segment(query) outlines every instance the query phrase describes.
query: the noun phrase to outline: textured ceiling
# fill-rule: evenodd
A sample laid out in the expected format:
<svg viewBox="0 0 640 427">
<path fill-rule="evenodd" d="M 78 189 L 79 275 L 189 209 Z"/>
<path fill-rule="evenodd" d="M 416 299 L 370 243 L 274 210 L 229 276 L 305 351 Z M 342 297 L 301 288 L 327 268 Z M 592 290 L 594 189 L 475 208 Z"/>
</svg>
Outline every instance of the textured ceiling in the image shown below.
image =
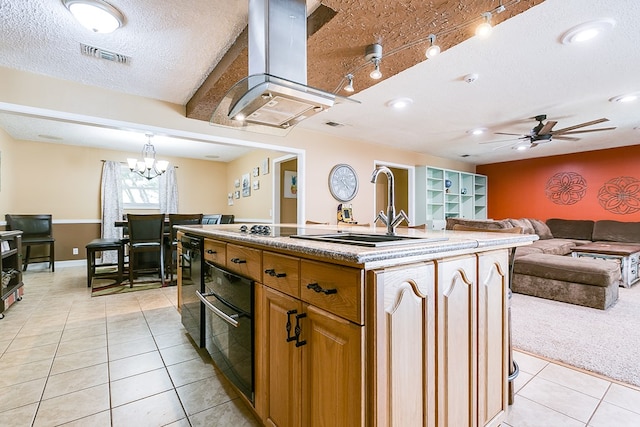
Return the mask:
<svg viewBox="0 0 640 427">
<path fill-rule="evenodd" d="M 308 29 L 312 30 L 307 42 L 307 84 L 325 91 L 351 95 L 341 90 L 345 82 L 342 78 L 350 73 L 354 76 L 356 93 L 397 74 L 425 60 L 424 52 L 429 43 L 427 39 L 430 34 L 438 34 L 437 43 L 444 50 L 472 37 L 475 26 L 470 24 L 482 22 L 482 13 L 493 10 L 503 2 L 509 6 L 505 11 L 492 17 L 492 23 L 495 25 L 543 1 L 539 0 L 504 1 L 500 3 L 494 0 L 462 1 L 438 0 L 434 1 L 414 0 L 399 1 L 377 0 L 324 0 L 318 10 L 312 5 L 308 6 L 310 14 Z M 208 121 L 215 107 L 233 84 L 248 75 L 248 52 L 245 32 L 237 41 L 224 60 L 216 67 L 200 89 L 187 105 L 187 117 Z M 384 71 L 382 80 L 371 80 L 368 75 L 371 70 L 364 58 L 366 46 L 379 42 L 383 47 L 382 65 Z M 328 9 L 334 13 L 328 13 L 322 9 Z"/>
<path fill-rule="evenodd" d="M 282 144 L 294 147 L 302 131 L 315 131 L 340 138 L 360 140 L 478 164 L 563 154 L 640 143 L 639 103 L 622 105 L 609 102 L 610 97 L 640 90 L 637 73 L 640 62 L 640 31 L 636 28 L 640 17 L 640 1 L 560 0 L 504 2 L 508 10 L 493 17 L 494 31 L 485 41 L 471 35 L 481 13 L 501 5 L 499 0 L 417 1 L 406 0 L 388 1 L 324 0 L 322 5 L 336 14 L 308 38 L 308 84 L 331 91 L 342 89 L 344 74 L 356 70 L 354 98 L 362 104 L 340 104 L 297 125 L 286 137 L 282 137 Z M 192 0 L 187 3 L 170 0 L 108 0 L 126 15 L 126 25 L 111 34 L 93 34 L 77 24 L 59 0 L 0 0 L 0 66 L 186 106 L 190 116 L 208 120 L 215 96 L 247 73 L 233 62 L 247 57 L 240 37 L 247 24 L 248 0 Z M 5 113 L 19 111 L 19 106 L 3 104 L 3 93 L 0 89 L 0 126 L 17 139 L 87 145 L 95 140 L 106 146 L 126 150 L 125 139 L 131 139 L 130 151 L 138 152 L 146 125 L 127 122 L 121 128 L 135 130 L 133 137 L 113 136 L 109 128 L 92 127 L 92 141 L 73 131 L 84 124 L 58 120 L 65 112 L 57 112 L 48 118 Z M 614 131 L 582 134 L 579 141 L 555 141 L 521 153 L 511 149 L 509 143 L 482 144 L 505 139 L 494 132 L 527 133 L 536 123 L 530 118 L 540 113 L 558 121 L 558 129 L 607 116 Z M 562 34 L 579 23 L 609 17 L 617 23 L 611 31 L 586 45 L 562 45 Z M 208 134 L 190 135 L 191 142 L 206 144 L 206 149 L 190 149 L 177 140 L 165 148 L 186 157 L 202 158 L 220 152 L 223 159 L 234 155 L 215 143 L 224 140 L 216 127 L 210 125 Z M 368 78 L 370 65 L 364 63 L 364 46 L 380 41 L 385 51 L 381 66 L 384 78 L 376 82 Z M 425 42 L 390 56 L 394 49 L 425 37 L 434 32 L 443 51 L 437 58 L 424 60 Z M 79 54 L 82 43 L 131 57 L 127 66 Z M 414 99 L 409 109 L 396 112 L 385 105 L 390 99 L 401 96 Z M 235 131 L 237 143 L 254 143 L 252 132 Z M 474 137 L 467 132 L 474 127 L 486 127 L 487 134 Z M 476 82 L 466 83 L 463 77 L 472 72 L 479 76 Z M 319 1 L 310 0 L 307 10 L 316 11 Z M 459 32 L 454 30 L 459 22 L 466 24 Z M 326 126 L 327 121 L 339 123 L 339 127 Z M 45 139 L 39 135 L 55 136 L 60 139 Z M 165 129 L 165 135 L 181 136 Z"/>
</svg>

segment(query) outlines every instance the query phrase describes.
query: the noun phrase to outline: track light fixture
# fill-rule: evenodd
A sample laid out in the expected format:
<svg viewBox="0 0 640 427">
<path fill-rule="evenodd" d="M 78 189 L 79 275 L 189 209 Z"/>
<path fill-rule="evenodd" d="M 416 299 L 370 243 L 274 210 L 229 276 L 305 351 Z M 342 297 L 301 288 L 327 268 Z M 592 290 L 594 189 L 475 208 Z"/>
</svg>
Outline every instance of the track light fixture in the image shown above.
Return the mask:
<svg viewBox="0 0 640 427">
<path fill-rule="evenodd" d="M 477 28 L 476 26 L 475 34 L 482 38 L 486 38 L 491 34 L 492 30 L 491 20 L 492 14 L 491 12 L 485 12 L 481 15 L 484 19 L 484 23 L 483 21 Z"/>
<path fill-rule="evenodd" d="M 441 48 L 436 43 L 435 45 L 436 36 L 435 34 L 431 34 L 427 37 L 430 41 L 430 46 L 426 49 L 425 54 L 426 57 L 430 59 L 436 56 L 441 52 Z"/>
<path fill-rule="evenodd" d="M 365 60 L 372 62 L 374 66 L 374 70 L 370 74 L 371 79 L 379 79 L 382 77 L 382 73 L 380 70 L 380 63 L 382 56 L 382 47 L 379 43 L 375 43 L 367 46 L 365 50 Z"/>
<path fill-rule="evenodd" d="M 348 92 L 354 92 L 353 81 L 353 75 L 351 74 L 347 74 L 346 77 L 348 81 L 348 83 L 344 88 L 345 91 Z"/>
</svg>

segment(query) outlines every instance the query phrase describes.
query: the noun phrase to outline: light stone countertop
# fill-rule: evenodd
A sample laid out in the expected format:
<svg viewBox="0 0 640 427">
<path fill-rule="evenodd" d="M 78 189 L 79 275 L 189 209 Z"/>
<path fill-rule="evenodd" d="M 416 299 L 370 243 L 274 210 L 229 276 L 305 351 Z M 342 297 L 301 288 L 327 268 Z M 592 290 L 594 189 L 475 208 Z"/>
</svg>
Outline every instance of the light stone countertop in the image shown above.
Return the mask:
<svg viewBox="0 0 640 427">
<path fill-rule="evenodd" d="M 426 231 L 399 227 L 396 234 L 435 240 L 378 247 L 369 247 L 340 243 L 333 243 L 287 237 L 291 234 L 302 234 L 309 235 L 343 233 L 348 232 L 362 234 L 386 234 L 386 227 L 337 226 L 282 224 L 257 224 L 271 227 L 272 235 L 267 236 L 240 232 L 240 227 L 244 224 L 228 224 L 226 225 L 183 225 L 175 227 L 189 234 L 235 243 L 283 250 L 318 258 L 325 258 L 329 261 L 363 266 L 368 269 L 386 267 L 502 248 L 526 245 L 538 239 L 538 235 L 530 235 L 488 232 L 442 231 Z M 253 224 L 245 224 L 249 229 Z"/>
</svg>

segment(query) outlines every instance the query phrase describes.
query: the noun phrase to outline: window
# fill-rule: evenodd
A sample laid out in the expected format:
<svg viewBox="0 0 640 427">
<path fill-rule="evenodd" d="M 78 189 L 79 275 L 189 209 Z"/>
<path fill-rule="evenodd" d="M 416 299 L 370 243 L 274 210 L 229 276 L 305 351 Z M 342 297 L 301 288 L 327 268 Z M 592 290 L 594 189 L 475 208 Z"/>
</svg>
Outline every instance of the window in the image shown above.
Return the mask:
<svg viewBox="0 0 640 427">
<path fill-rule="evenodd" d="M 121 164 L 121 179 L 123 202 L 123 209 L 159 209 L 159 179 L 154 179 L 148 180 L 135 172 L 131 172 L 127 165 Z"/>
</svg>

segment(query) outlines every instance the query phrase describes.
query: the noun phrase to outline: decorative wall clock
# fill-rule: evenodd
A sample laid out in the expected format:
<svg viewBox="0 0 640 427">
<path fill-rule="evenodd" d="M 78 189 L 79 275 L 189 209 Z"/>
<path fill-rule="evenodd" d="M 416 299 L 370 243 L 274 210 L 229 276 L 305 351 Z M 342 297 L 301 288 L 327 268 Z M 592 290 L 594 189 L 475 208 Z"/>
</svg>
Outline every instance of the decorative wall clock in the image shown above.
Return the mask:
<svg viewBox="0 0 640 427">
<path fill-rule="evenodd" d="M 357 193 L 358 189 L 358 180 L 356 172 L 350 165 L 344 164 L 338 164 L 332 168 L 329 174 L 328 183 L 329 189 L 333 197 L 340 202 L 347 202 L 353 199 Z"/>
</svg>

